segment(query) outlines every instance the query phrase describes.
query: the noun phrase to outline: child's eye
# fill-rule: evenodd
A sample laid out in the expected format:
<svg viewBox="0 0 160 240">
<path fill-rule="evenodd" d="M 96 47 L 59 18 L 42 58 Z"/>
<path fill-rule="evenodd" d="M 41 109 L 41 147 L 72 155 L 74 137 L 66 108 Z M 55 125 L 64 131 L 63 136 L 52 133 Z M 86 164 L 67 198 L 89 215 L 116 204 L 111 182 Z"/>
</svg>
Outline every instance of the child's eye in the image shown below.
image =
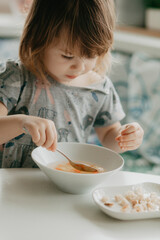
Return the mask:
<svg viewBox="0 0 160 240">
<path fill-rule="evenodd" d="M 62 55 L 62 57 L 70 60 L 74 58 L 73 56 Z"/>
</svg>

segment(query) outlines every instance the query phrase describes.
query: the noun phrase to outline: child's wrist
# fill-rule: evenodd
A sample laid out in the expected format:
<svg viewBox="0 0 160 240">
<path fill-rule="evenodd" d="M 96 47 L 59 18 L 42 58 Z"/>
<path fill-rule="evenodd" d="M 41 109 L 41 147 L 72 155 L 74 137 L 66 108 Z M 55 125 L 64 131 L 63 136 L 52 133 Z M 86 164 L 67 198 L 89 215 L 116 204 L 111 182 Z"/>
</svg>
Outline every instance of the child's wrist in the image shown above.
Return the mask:
<svg viewBox="0 0 160 240">
<path fill-rule="evenodd" d="M 20 133 L 25 133 L 24 128 L 24 124 L 26 120 L 26 119 L 28 116 L 24 114 L 16 114 L 18 115 L 14 115 L 15 120 L 15 124 Z"/>
</svg>

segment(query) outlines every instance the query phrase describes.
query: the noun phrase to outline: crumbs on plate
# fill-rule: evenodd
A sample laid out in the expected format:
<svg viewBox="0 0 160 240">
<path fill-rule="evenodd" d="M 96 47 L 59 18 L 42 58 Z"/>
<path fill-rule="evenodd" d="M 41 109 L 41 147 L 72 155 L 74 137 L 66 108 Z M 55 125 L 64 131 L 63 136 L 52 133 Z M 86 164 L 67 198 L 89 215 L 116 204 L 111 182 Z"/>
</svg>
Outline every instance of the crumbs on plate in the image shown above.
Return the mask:
<svg viewBox="0 0 160 240">
<path fill-rule="evenodd" d="M 141 187 L 139 187 L 134 190 L 131 190 L 127 192 L 124 194 L 118 194 L 116 195 L 111 199 L 105 195 L 106 196 L 103 196 L 101 200 L 105 206 L 110 207 L 120 207 L 120 210 L 123 212 L 141 212 L 156 211 L 160 211 L 160 196 L 155 192 L 147 192 Z"/>
</svg>

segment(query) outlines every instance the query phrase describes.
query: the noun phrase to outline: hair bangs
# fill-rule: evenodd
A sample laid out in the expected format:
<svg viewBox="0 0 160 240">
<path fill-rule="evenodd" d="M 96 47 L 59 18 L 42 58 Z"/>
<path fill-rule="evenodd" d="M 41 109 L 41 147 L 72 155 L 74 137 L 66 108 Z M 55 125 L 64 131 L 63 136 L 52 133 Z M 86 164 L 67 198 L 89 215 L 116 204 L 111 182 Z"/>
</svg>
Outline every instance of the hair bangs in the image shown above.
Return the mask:
<svg viewBox="0 0 160 240">
<path fill-rule="evenodd" d="M 106 7 L 105 3 L 103 9 L 103 4 L 98 4 L 99 0 L 94 2 L 95 6 L 89 6 L 89 1 L 81 0 L 71 0 L 70 3 L 70 7 L 65 12 L 62 24 L 57 28 L 57 33 L 61 33 L 62 29 L 66 32 L 65 38 L 67 47 L 70 51 L 74 52 L 75 49 L 79 48 L 79 54 L 83 57 L 88 57 L 90 58 L 103 55 L 108 52 L 108 49 L 111 48 L 113 41 L 113 20 L 111 25 L 109 21 L 109 15 L 106 14 L 106 9 L 104 9 Z M 57 34 L 56 37 L 60 36 Z M 93 5 L 93 1 L 92 2 Z"/>
</svg>

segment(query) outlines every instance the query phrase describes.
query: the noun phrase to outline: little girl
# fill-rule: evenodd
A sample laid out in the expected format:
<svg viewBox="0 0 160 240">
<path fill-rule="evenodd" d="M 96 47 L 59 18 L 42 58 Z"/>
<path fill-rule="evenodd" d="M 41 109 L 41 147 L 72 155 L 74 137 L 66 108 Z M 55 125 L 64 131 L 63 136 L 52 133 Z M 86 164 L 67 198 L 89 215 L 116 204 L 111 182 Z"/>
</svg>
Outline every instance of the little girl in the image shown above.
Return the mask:
<svg viewBox="0 0 160 240">
<path fill-rule="evenodd" d="M 120 121 L 125 116 L 118 96 L 110 80 L 105 74 L 110 62 L 110 51 L 113 41 L 113 36 L 115 17 L 113 0 L 34 0 L 31 7 L 26 21 L 21 39 L 19 54 L 21 59 L 18 62 L 8 61 L 0 76 L 0 144 L 2 144 L 0 159 L 2 167 L 36 167 L 31 157 L 31 151 L 37 146 L 42 146 L 52 151 L 56 150 L 57 142 L 65 141 L 86 142 L 94 126 L 99 139 L 103 145 L 120 153 L 125 151 L 137 149 L 141 144 L 143 137 L 143 131 L 138 123 L 131 123 L 121 127 Z"/>
</svg>

